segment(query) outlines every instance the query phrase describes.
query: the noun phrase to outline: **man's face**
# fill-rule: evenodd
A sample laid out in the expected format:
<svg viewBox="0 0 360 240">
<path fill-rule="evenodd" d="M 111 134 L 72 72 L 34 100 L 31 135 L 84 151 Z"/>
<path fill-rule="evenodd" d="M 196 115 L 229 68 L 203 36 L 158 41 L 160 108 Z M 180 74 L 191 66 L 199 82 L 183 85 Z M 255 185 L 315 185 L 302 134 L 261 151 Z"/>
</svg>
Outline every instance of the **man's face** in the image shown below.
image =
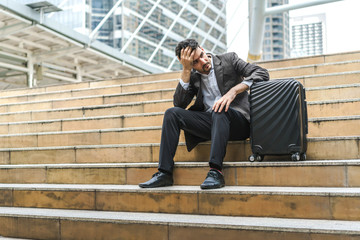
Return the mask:
<svg viewBox="0 0 360 240">
<path fill-rule="evenodd" d="M 211 61 L 202 48 L 198 47 L 195 51 L 193 63 L 193 69 L 194 69 L 203 74 L 208 74 L 210 71 L 212 67 L 211 65 Z"/>
</svg>

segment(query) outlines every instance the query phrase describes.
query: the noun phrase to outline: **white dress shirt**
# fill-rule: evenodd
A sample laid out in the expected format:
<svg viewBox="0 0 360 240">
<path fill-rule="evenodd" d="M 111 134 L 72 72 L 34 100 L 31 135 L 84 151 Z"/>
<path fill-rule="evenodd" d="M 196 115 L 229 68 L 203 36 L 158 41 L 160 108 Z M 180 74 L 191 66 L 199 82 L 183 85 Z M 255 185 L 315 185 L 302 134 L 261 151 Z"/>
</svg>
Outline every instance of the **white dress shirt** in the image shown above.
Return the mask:
<svg viewBox="0 0 360 240">
<path fill-rule="evenodd" d="M 209 73 L 207 74 L 203 74 L 199 72 L 198 72 L 201 76 L 202 86 L 203 102 L 205 106 L 205 111 L 207 112 L 211 112 L 213 106 L 222 96 L 218 86 L 217 82 L 213 65 L 213 61 L 210 57 L 212 67 Z M 180 83 L 186 91 L 189 87 L 189 83 L 185 83 L 182 79 L 180 79 Z M 246 84 L 250 88 L 252 84 L 252 81 L 243 81 L 242 83 Z"/>
</svg>

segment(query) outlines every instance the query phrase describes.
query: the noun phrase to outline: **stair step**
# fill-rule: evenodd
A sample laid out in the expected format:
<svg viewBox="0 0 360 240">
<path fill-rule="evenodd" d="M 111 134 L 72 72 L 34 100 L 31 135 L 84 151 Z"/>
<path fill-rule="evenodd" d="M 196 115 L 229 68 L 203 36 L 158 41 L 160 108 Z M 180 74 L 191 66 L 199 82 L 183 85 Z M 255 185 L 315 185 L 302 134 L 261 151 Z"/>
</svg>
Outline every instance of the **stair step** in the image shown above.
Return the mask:
<svg viewBox="0 0 360 240">
<path fill-rule="evenodd" d="M 36 133 L 16 134 L 0 135 L 0 148 L 25 147 L 38 147 L 61 146 L 93 145 L 110 144 L 144 143 L 149 143 L 160 142 L 161 127 L 159 125 L 155 127 L 120 128 L 111 129 L 89 130 L 74 131 L 52 132 Z"/>
<path fill-rule="evenodd" d="M 36 110 L 13 112 L 0 113 L 0 122 L 11 122 L 32 121 L 43 120 L 58 119 L 71 118 L 90 117 L 111 115 L 120 114 L 145 113 L 158 112 L 173 106 L 172 100 L 168 99 L 169 100 L 151 101 L 138 102 L 126 103 L 112 104 L 100 105 L 96 105 L 81 107 L 71 107 L 55 109 Z"/>
<path fill-rule="evenodd" d="M 112 85 L 127 84 L 141 83 L 154 81 L 165 80 L 176 79 L 180 78 L 181 71 L 175 71 L 173 72 L 169 72 L 156 74 L 144 75 L 136 77 L 128 78 L 116 78 L 111 80 L 107 80 L 90 82 L 90 88 L 96 87 L 100 87 Z"/>
<path fill-rule="evenodd" d="M 34 121 L 18 122 L 4 123 L 0 123 L 0 134 L 27 133 L 45 132 L 64 131 L 83 130 L 98 129 L 121 128 L 137 127 L 156 126 L 162 125 L 163 115 L 163 111 L 158 113 L 145 113 L 135 114 L 115 115 L 92 117 L 87 117 L 62 119 L 50 120 Z"/>
<path fill-rule="evenodd" d="M 350 60 L 352 61 L 347 61 L 331 63 L 314 64 L 298 66 L 290 67 L 284 67 L 272 69 L 269 69 L 270 79 L 283 78 L 300 76 L 311 75 L 323 74 L 332 73 L 337 73 L 341 72 L 358 71 L 360 68 L 360 60 Z"/>
<path fill-rule="evenodd" d="M 136 102 L 162 100 L 169 100 L 173 98 L 174 90 L 176 90 L 172 88 L 170 89 L 154 90 L 148 91 L 124 93 L 120 94 L 112 94 L 97 96 L 77 97 L 60 99 L 29 102 L 25 102 L 11 103 L 0 105 L 0 113 L 15 112 L 35 110 L 56 109 L 75 107 L 81 107 L 108 104 L 123 103 Z M 360 95 L 360 84 L 349 84 L 345 85 L 307 88 L 307 101 L 321 101 L 339 99 L 358 99 Z"/>
<path fill-rule="evenodd" d="M 355 208 L 360 202 L 360 188 L 331 188 L 297 187 L 263 187 L 231 186 L 216 190 L 203 191 L 199 186 L 176 186 L 153 189 L 142 189 L 135 185 L 81 185 L 23 184 L 0 184 L 0 195 L 4 196 L 0 203 L 0 207 L 18 207 L 47 208 L 87 210 L 139 212 L 170 213 L 208 215 L 240 216 L 313 219 L 344 220 L 360 221 L 360 208 Z"/>
<path fill-rule="evenodd" d="M 14 238 L 4 237 L 0 236 L 0 239 L 3 240 L 29 240 L 31 239 L 18 238 Z"/>
<path fill-rule="evenodd" d="M 278 186 L 287 187 L 291 186 L 302 187 L 360 187 L 360 178 L 358 173 L 360 170 L 360 160 L 312 160 L 301 162 L 281 161 L 277 161 L 249 163 L 251 162 L 224 162 L 224 170 L 226 186 Z M 153 174 L 157 171 L 158 163 L 102 163 L 83 164 L 79 163 L 47 164 L 5 165 L 0 165 L 0 183 L 36 183 L 59 184 L 105 184 L 136 185 L 142 182 L 149 180 Z M 204 160 L 203 162 L 176 162 L 174 173 L 174 185 L 195 185 L 199 186 L 203 181 L 209 169 L 208 163 Z"/>
<path fill-rule="evenodd" d="M 65 131 L 50 131 L 54 128 L 58 129 L 64 126 L 68 128 L 73 128 L 77 126 L 58 121 L 51 121 L 46 124 L 34 125 L 32 130 L 28 128 L 31 133 L 18 133 L 4 134 L 0 135 L 0 148 L 38 147 L 61 146 L 93 145 L 112 144 L 116 144 L 159 143 L 161 138 L 161 126 L 136 127 L 100 129 L 71 130 Z M 338 117 L 309 119 L 309 132 L 307 136 L 310 137 L 355 136 L 360 135 L 358 126 L 360 125 L 360 116 L 351 116 L 347 117 Z M 114 124 L 120 125 L 122 118 L 115 118 L 115 122 L 111 123 L 106 119 L 94 122 L 94 128 Z M 149 121 L 155 123 L 162 120 L 162 115 L 150 115 Z M 4 124 L 2 131 L 7 131 L 11 130 L 15 132 L 23 131 L 23 129 L 9 129 L 10 125 Z M 78 125 L 87 128 L 88 122 L 84 122 Z M 182 133 L 179 141 L 185 141 Z M 31 132 L 39 130 L 48 132 Z M 27 127 L 24 127 L 24 132 L 27 131 Z M 140 118 L 139 122 L 146 120 Z M 16 126 L 16 124 L 10 126 Z"/>
<path fill-rule="evenodd" d="M 86 145 L 53 147 L 32 147 L 10 148 L 4 148 L 0 149 L 0 164 L 63 163 L 113 163 L 122 162 L 126 163 L 141 162 L 158 162 L 159 150 L 159 143 L 150 143 L 148 144 L 138 144 Z M 318 138 L 308 138 L 308 143 L 307 158 L 316 160 L 329 159 L 355 159 L 360 158 L 360 136 L 354 137 L 340 137 Z M 184 142 L 180 142 L 175 157 L 175 161 L 185 162 L 192 161 L 208 161 L 211 142 L 205 142 L 198 145 L 194 150 L 189 153 L 186 148 Z M 228 162 L 243 161 L 247 161 L 248 157 L 252 154 L 249 141 L 239 141 L 235 142 L 229 142 L 226 155 L 224 161 Z M 271 156 L 266 156 L 264 160 L 273 159 Z M 278 157 L 273 158 L 278 159 Z"/>
<path fill-rule="evenodd" d="M 297 219 L 262 218 L 254 217 L 235 217 L 180 214 L 142 213 L 137 213 L 102 211 L 21 208 L 9 207 L 1 207 L 0 212 L 0 234 L 15 237 L 29 237 L 39 239 L 60 239 L 118 239 L 120 235 L 124 239 L 190 239 L 238 239 L 240 235 L 245 239 L 265 239 L 270 240 L 301 239 L 333 239 L 356 238 L 360 236 L 360 223 L 355 221 Z"/>
<path fill-rule="evenodd" d="M 306 95 L 307 101 L 316 101 L 337 100 L 341 100 L 358 99 L 360 95 L 360 84 L 349 84 L 347 85 L 330 86 L 326 87 L 318 87 L 306 88 Z"/>
<path fill-rule="evenodd" d="M 275 60 L 259 62 L 257 62 L 257 64 L 265 68 L 269 69 L 286 67 L 290 67 L 306 65 L 315 64 L 333 63 L 340 62 L 346 60 L 359 60 L 360 58 L 360 52 L 356 51 L 353 52 L 339 53 L 334 54 L 320 55 L 304 57 L 287 59 Z"/>
<path fill-rule="evenodd" d="M 160 90 L 169 88 L 174 89 L 177 85 L 179 81 L 178 79 L 172 79 L 168 80 L 156 81 L 141 83 L 124 84 L 118 85 L 114 85 L 103 87 L 86 88 L 84 89 L 66 90 L 50 92 L 31 93 L 24 95 L 10 96 L 6 96 L 0 97 L 0 104 L 23 102 L 45 101 L 49 101 L 59 99 L 73 98 L 86 97 L 93 96 L 114 95 L 124 93 L 130 93 L 148 91 Z"/>
<path fill-rule="evenodd" d="M 180 72 L 169 72 L 171 73 L 166 73 L 146 75 L 138 76 L 127 78 L 121 78 L 110 80 L 93 81 L 89 82 L 72 83 L 56 85 L 49 86 L 36 88 L 31 88 L 16 89 L 6 90 L 0 91 L 2 97 L 9 96 L 7 97 L 16 96 L 31 94 L 51 92 L 71 90 L 79 90 L 93 88 L 106 87 L 126 84 L 131 85 L 131 84 L 144 83 L 155 82 L 161 80 L 165 80 L 163 81 L 174 79 L 178 79 L 180 76 Z"/>
<path fill-rule="evenodd" d="M 360 75 L 360 71 L 351 71 L 349 72 L 344 72 L 336 73 L 324 74 L 312 75 L 297 77 L 295 79 L 303 83 L 304 87 L 308 88 L 311 87 L 333 86 L 338 85 L 354 84 L 359 83 Z"/>
<path fill-rule="evenodd" d="M 326 137 L 337 136 L 360 136 L 360 116 L 348 116 L 344 117 L 340 116 L 338 117 L 314 118 L 310 118 L 308 128 L 309 133 L 308 136 L 311 137 L 324 137 L 324 134 Z"/>
<path fill-rule="evenodd" d="M 308 114 L 308 118 L 324 117 L 347 116 L 356 115 L 360 115 L 360 98 L 355 99 L 336 100 L 324 101 L 317 101 L 307 102 Z"/>
<path fill-rule="evenodd" d="M 34 89 L 34 91 L 28 90 L 17 90 L 20 94 L 12 95 L 6 94 L 0 97 L 0 104 L 6 104 L 20 102 L 47 101 L 58 99 L 75 98 L 91 96 L 100 96 L 114 94 L 137 92 L 149 91 L 175 88 L 178 83 L 179 79 L 169 79 L 165 80 L 146 82 L 115 85 L 114 85 L 75 89 L 67 89 L 59 91 L 50 91 L 44 87 L 44 91 L 39 91 L 42 89 Z M 311 87 L 333 85 L 357 84 L 360 73 L 358 70 L 353 72 L 324 74 L 320 75 L 313 75 L 294 78 L 302 82 L 305 87 Z"/>
<path fill-rule="evenodd" d="M 61 135 L 61 132 L 73 131 L 90 130 L 118 129 L 123 128 L 125 132 L 127 128 L 131 128 L 131 131 L 138 127 L 143 127 L 162 126 L 163 112 L 158 113 L 134 114 L 123 115 L 77 118 L 57 120 L 38 121 L 34 121 L 11 123 L 0 123 L 0 134 L 16 134 L 29 133 L 52 132 L 57 132 Z M 309 137 L 323 137 L 326 133 L 326 136 L 347 136 L 360 135 L 360 129 L 356 126 L 360 126 L 360 115 L 357 116 L 312 118 L 309 119 Z M 340 125 L 343 127 L 338 127 Z"/>
<path fill-rule="evenodd" d="M 41 110 L 17 112 L 0 113 L 0 123 L 11 123 L 29 121 L 54 120 L 76 118 L 97 117 L 120 114 L 153 113 L 163 111 L 173 106 L 173 101 L 169 99 L 170 100 L 151 101 L 128 103 L 112 104 L 84 107 L 79 107 L 65 108 L 50 110 Z M 308 102 L 308 115 L 310 118 L 317 117 L 345 116 L 354 115 L 360 115 L 360 98 L 356 99 L 342 100 L 318 101 Z"/>
<path fill-rule="evenodd" d="M 12 103 L 0 105 L 0 112 L 4 113 L 9 112 L 14 112 L 34 110 L 56 109 L 74 107 L 79 107 L 99 105 L 107 104 L 122 103 L 137 102 L 159 100 L 172 99 L 174 93 L 174 89 L 153 90 L 151 91 L 137 92 L 128 93 L 120 94 L 113 94 L 97 96 L 80 97 L 72 98 L 68 98 L 52 100 L 48 101 L 48 100 L 41 101 Z"/>
<path fill-rule="evenodd" d="M 92 96 L 100 96 L 104 95 L 126 93 L 148 91 L 175 88 L 180 80 L 176 79 L 169 79 L 167 80 L 154 81 L 148 82 L 134 83 L 115 85 L 103 86 L 87 88 L 73 89 L 67 89 L 59 91 L 49 91 L 34 89 L 34 91 L 24 90 L 19 94 L 12 96 L 5 95 L 0 97 L 0 104 L 22 102 L 26 102 L 50 100 L 59 99 Z M 360 73 L 359 71 L 353 71 L 354 72 L 324 74 L 320 75 L 313 75 L 301 77 L 296 77 L 295 79 L 301 81 L 305 87 L 318 87 L 330 85 L 335 85 L 354 84 L 358 83 L 358 80 Z"/>
</svg>

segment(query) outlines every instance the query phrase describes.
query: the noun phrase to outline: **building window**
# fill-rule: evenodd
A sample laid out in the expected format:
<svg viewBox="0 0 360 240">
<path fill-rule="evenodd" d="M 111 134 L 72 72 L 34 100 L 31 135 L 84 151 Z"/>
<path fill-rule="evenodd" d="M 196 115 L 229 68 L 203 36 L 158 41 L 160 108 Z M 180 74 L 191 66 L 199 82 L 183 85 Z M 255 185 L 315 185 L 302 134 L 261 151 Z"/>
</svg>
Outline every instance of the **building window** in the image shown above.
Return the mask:
<svg viewBox="0 0 360 240">
<path fill-rule="evenodd" d="M 175 1 L 173 0 L 161 0 L 160 3 L 163 6 L 167 9 L 168 9 L 177 15 L 181 10 L 182 7 Z"/>
<path fill-rule="evenodd" d="M 164 14 L 161 8 L 157 7 L 153 12 L 151 16 L 150 15 L 150 20 L 155 21 L 153 22 L 157 23 L 166 28 L 169 28 L 173 21 L 173 20 L 165 15 Z"/>
</svg>

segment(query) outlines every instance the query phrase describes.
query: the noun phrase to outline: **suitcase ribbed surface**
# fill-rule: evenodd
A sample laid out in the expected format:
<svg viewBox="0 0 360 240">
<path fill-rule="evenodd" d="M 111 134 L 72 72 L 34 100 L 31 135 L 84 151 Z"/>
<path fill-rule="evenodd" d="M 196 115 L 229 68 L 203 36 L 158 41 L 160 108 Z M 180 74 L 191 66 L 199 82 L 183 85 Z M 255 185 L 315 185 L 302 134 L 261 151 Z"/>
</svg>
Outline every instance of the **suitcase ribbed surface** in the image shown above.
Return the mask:
<svg viewBox="0 0 360 240">
<path fill-rule="evenodd" d="M 302 143 L 303 134 L 302 133 L 303 129 L 301 121 L 300 102 L 300 93 L 302 89 L 300 89 L 299 82 L 292 80 L 274 80 L 267 82 L 261 82 L 253 84 L 250 97 L 251 113 L 251 137 L 253 152 L 261 154 L 288 154 L 295 151 L 304 152 L 304 147 Z"/>
</svg>

